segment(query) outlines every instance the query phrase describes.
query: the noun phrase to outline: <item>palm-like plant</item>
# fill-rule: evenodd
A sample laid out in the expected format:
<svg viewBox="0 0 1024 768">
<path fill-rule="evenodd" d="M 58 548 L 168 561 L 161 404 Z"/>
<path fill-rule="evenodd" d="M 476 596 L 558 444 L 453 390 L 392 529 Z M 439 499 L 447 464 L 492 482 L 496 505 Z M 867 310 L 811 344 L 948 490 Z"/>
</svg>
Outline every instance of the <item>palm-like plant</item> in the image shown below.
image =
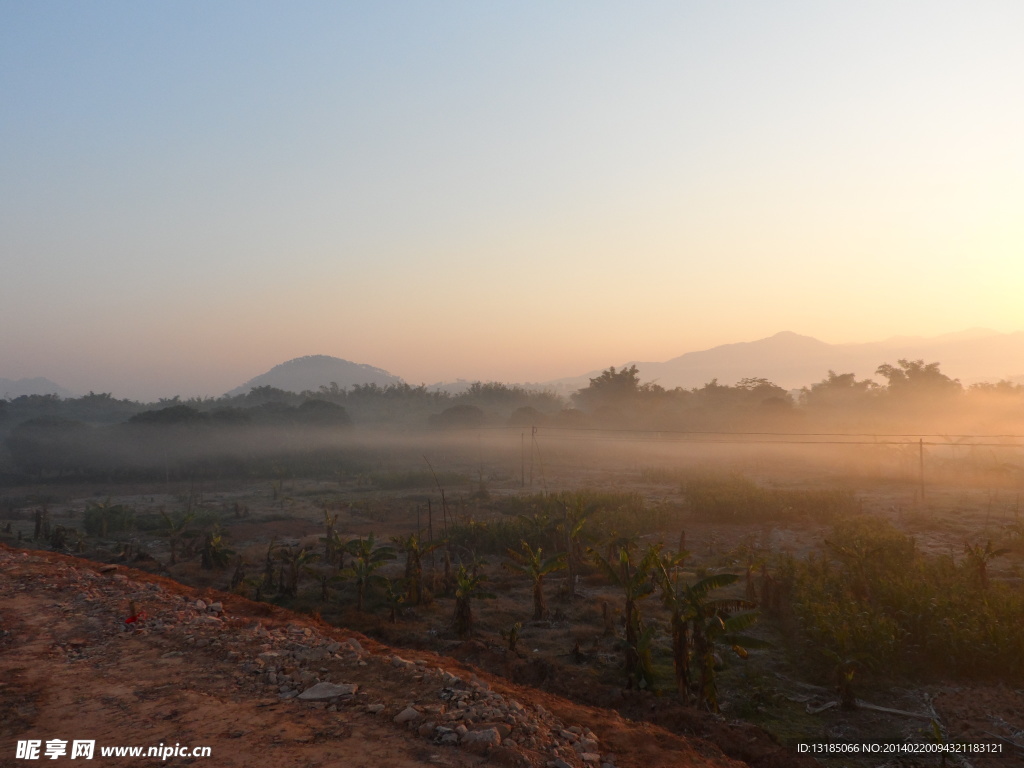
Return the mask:
<svg viewBox="0 0 1024 768">
<path fill-rule="evenodd" d="M 236 553 L 227 547 L 224 535 L 216 528 L 206 533 L 202 550 L 202 567 L 207 570 L 220 569 L 227 566 L 231 556 Z"/>
<path fill-rule="evenodd" d="M 494 594 L 485 590 L 482 585 L 486 580 L 486 576 L 479 573 L 476 568 L 467 569 L 465 565 L 460 565 L 455 575 L 455 608 L 452 625 L 457 637 L 464 638 L 471 636 L 474 630 L 474 622 L 471 603 L 472 599 L 488 598 L 495 598 Z"/>
<path fill-rule="evenodd" d="M 622 545 L 617 550 L 617 557 L 613 560 L 607 559 L 591 548 L 590 555 L 611 582 L 623 590 L 625 597 L 625 668 L 628 684 L 647 689 L 654 681 L 650 655 L 650 645 L 653 635 L 653 629 L 645 628 L 640 610 L 640 602 L 654 592 L 655 586 L 652 576 L 658 564 L 661 545 L 650 546 L 639 560 L 633 555 L 633 545 Z"/>
<path fill-rule="evenodd" d="M 325 504 L 322 511 L 324 517 L 325 535 L 321 540 L 325 545 L 324 556 L 325 561 L 329 563 L 334 561 L 337 555 L 336 549 L 340 543 L 335 531 L 335 527 L 339 516 L 338 514 L 330 515 Z"/>
<path fill-rule="evenodd" d="M 563 518 L 559 525 L 564 538 L 567 572 L 567 596 L 573 599 L 576 595 L 575 591 L 577 576 L 583 560 L 585 532 L 584 528 L 588 518 L 594 510 L 585 508 L 583 497 L 577 494 L 573 505 L 563 502 Z"/>
<path fill-rule="evenodd" d="M 976 545 L 965 544 L 966 566 L 973 571 L 982 589 L 988 589 L 988 564 L 995 558 L 1009 553 L 1010 549 L 1004 548 L 994 550 L 990 539 L 983 548 L 980 544 Z"/>
<path fill-rule="evenodd" d="M 364 608 L 366 589 L 372 583 L 383 583 L 387 580 L 374 573 L 387 562 L 396 558 L 393 548 L 389 546 L 376 547 L 375 535 L 371 533 L 367 539 L 355 539 L 347 543 L 346 550 L 352 557 L 352 564 L 349 568 L 345 569 L 345 573 L 353 578 L 356 584 L 357 592 L 357 610 L 363 612 Z"/>
<path fill-rule="evenodd" d="M 289 547 L 279 549 L 276 554 L 277 558 L 282 561 L 285 573 L 283 594 L 290 597 L 297 597 L 299 581 L 302 573 L 311 573 L 310 565 L 319 559 L 319 555 L 304 548 L 297 549 Z"/>
<path fill-rule="evenodd" d="M 184 536 L 189 525 L 195 517 L 195 513 L 190 511 L 182 513 L 174 519 L 164 510 L 160 508 L 159 512 L 165 523 L 165 527 L 162 532 L 168 536 L 170 551 L 170 564 L 175 566 L 177 558 L 177 549 L 182 537 Z"/>
<path fill-rule="evenodd" d="M 424 545 L 418 534 L 412 534 L 407 537 L 393 537 L 392 541 L 398 546 L 399 551 L 406 554 L 405 579 L 406 589 L 405 596 L 406 602 L 415 605 L 421 605 L 423 598 L 423 570 L 422 561 L 424 556 L 443 546 L 444 542 L 440 541 Z"/>
<path fill-rule="evenodd" d="M 385 579 L 385 598 L 390 611 L 390 622 L 393 624 L 397 623 L 398 613 L 401 609 L 402 605 L 406 602 L 406 590 L 399 580 L 395 580 Z"/>
<path fill-rule="evenodd" d="M 709 593 L 736 582 L 739 577 L 734 574 L 716 574 L 705 577 L 690 585 L 681 580 L 681 563 L 685 553 L 659 558 L 656 567 L 664 604 L 671 614 L 673 661 L 678 694 L 683 701 L 689 701 L 691 681 L 691 654 L 700 666 L 699 701 L 717 710 L 717 688 L 715 676 L 715 649 L 718 641 L 729 641 L 735 654 L 745 658 L 747 654 L 746 648 L 764 644 L 756 639 L 738 635 L 755 622 L 758 615 L 749 611 L 733 615 L 734 611 L 752 608 L 754 603 L 739 599 L 709 599 Z"/>
<path fill-rule="evenodd" d="M 522 553 L 508 548 L 507 553 L 511 561 L 503 564 L 506 569 L 516 571 L 526 575 L 531 579 L 533 587 L 534 614 L 533 619 L 538 622 L 547 616 L 547 609 L 543 589 L 544 576 L 555 571 L 567 568 L 567 553 L 560 553 L 547 559 L 543 559 L 543 550 L 539 547 L 534 549 L 525 541 L 521 541 Z"/>
</svg>

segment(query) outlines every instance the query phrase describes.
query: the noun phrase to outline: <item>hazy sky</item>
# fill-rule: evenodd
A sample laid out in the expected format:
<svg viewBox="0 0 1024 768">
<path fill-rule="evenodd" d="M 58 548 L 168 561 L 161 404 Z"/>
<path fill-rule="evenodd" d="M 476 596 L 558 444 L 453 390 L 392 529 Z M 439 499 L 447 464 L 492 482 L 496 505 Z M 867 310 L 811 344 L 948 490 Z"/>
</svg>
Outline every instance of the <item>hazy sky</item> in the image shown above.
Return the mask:
<svg viewBox="0 0 1024 768">
<path fill-rule="evenodd" d="M 0 377 L 46 376 L 73 390 L 142 398 L 221 393 L 284 360 L 305 354 L 329 354 L 387 369 L 413 383 L 465 379 L 536 381 L 793 330 L 831 342 L 868 341 L 898 334 L 932 335 L 978 326 L 1017 332 L 1024 324 L 1024 2 L 828 2 L 371 2 L 0 2 Z"/>
</svg>

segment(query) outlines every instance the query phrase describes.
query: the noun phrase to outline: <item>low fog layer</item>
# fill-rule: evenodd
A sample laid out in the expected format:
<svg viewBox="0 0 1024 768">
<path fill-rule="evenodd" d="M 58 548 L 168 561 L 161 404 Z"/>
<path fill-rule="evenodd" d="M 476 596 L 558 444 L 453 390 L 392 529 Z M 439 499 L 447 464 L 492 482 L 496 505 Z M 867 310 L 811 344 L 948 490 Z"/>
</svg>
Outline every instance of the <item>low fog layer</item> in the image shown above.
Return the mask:
<svg viewBox="0 0 1024 768">
<path fill-rule="evenodd" d="M 94 394 L 79 398 L 29 396 L 1 402 L 2 474 L 11 481 L 57 477 L 134 477 L 169 478 L 285 473 L 298 474 L 372 471 L 377 450 L 390 457 L 407 454 L 406 463 L 422 466 L 421 456 L 440 449 L 500 468 L 502 472 L 524 474 L 527 449 L 534 476 L 564 466 L 672 465 L 679 462 L 771 455 L 882 475 L 911 473 L 927 447 L 932 470 L 944 461 L 1014 477 L 1021 471 L 1015 434 L 1024 433 L 1024 386 L 1005 382 L 964 386 L 944 374 L 937 363 L 903 360 L 879 366 L 876 372 L 886 383 L 831 372 L 827 378 L 794 393 L 763 378 L 748 378 L 727 386 L 714 379 L 700 388 L 671 390 L 641 381 L 637 368 L 608 369 L 569 397 L 500 384 L 475 384 L 458 395 L 400 384 L 326 388 L 295 394 L 264 385 L 238 396 L 182 402 L 176 399 L 147 405 Z"/>
</svg>

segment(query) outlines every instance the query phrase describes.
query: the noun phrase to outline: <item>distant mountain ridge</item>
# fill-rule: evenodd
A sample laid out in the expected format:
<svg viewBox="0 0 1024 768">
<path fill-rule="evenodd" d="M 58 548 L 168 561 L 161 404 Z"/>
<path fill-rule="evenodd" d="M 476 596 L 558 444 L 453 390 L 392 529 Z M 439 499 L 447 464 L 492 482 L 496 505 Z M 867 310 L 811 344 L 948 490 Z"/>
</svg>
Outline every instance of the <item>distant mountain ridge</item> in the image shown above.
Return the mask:
<svg viewBox="0 0 1024 768">
<path fill-rule="evenodd" d="M 895 337 L 877 342 L 842 344 L 831 344 L 787 330 L 759 340 L 729 344 L 687 353 L 664 362 L 628 361 L 623 366 L 636 365 L 642 382 L 653 381 L 668 389 L 701 387 L 713 379 L 730 385 L 749 377 L 764 377 L 787 389 L 809 386 L 827 377 L 829 369 L 839 373 L 855 373 L 858 379 L 873 378 L 879 365 L 903 358 L 939 362 L 943 373 L 967 385 L 981 381 L 1018 380 L 1024 375 L 1024 332 L 1006 334 L 978 328 L 934 337 Z M 602 371 L 598 370 L 579 376 L 547 382 L 558 391 L 569 392 L 585 386 Z"/>
<path fill-rule="evenodd" d="M 322 386 L 330 386 L 333 382 L 343 389 L 359 385 L 375 384 L 381 386 L 404 383 L 402 379 L 382 369 L 326 355 L 312 355 L 292 359 L 280 364 L 227 393 L 232 396 L 247 393 L 254 387 L 269 386 L 291 392 L 316 391 Z"/>
<path fill-rule="evenodd" d="M 0 378 L 0 399 L 11 399 L 23 396 L 56 394 L 63 398 L 75 397 L 73 393 L 44 377 L 14 379 Z"/>
</svg>

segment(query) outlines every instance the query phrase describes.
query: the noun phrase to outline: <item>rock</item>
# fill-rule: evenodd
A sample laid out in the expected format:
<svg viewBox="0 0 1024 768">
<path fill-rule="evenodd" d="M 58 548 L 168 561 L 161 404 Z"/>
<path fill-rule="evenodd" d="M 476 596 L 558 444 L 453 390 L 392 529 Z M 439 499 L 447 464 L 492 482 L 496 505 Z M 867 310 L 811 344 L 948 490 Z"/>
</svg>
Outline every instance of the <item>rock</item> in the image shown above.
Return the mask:
<svg viewBox="0 0 1024 768">
<path fill-rule="evenodd" d="M 492 728 L 487 729 L 467 732 L 462 738 L 462 744 L 473 751 L 479 753 L 485 751 L 490 747 L 498 747 L 501 743 L 501 737 L 496 729 Z"/>
<path fill-rule="evenodd" d="M 323 648 L 315 648 L 299 651 L 296 655 L 297 660 L 301 662 L 313 662 L 325 659 L 328 655 L 328 651 Z"/>
<path fill-rule="evenodd" d="M 401 724 L 415 721 L 421 718 L 422 714 L 415 708 L 410 705 L 397 715 L 395 716 L 394 721 L 397 724 Z"/>
<path fill-rule="evenodd" d="M 458 745 L 459 741 L 459 737 L 457 733 L 452 732 L 448 732 L 441 735 L 440 740 L 440 744 L 445 745 L 453 746 Z"/>
<path fill-rule="evenodd" d="M 595 765 L 599 764 L 601 762 L 599 754 L 590 752 L 585 752 L 580 754 L 580 759 L 585 763 Z"/>
<path fill-rule="evenodd" d="M 572 766 L 560 758 L 556 758 L 555 760 L 550 761 L 546 764 L 548 768 L 572 768 Z"/>
<path fill-rule="evenodd" d="M 222 602 L 218 601 L 212 603 L 207 606 L 207 608 L 210 612 L 219 613 L 223 612 L 223 607 Z"/>
<path fill-rule="evenodd" d="M 358 653 L 362 653 L 363 649 L 359 641 L 354 638 L 348 638 L 345 642 L 354 652 Z"/>
<path fill-rule="evenodd" d="M 371 714 L 378 714 L 384 710 L 386 705 L 377 703 L 366 706 L 366 711 Z"/>
<path fill-rule="evenodd" d="M 400 668 L 407 668 L 415 666 L 414 662 L 404 659 L 396 655 L 391 657 L 391 663 L 393 667 Z"/>
<path fill-rule="evenodd" d="M 207 605 L 205 601 L 201 599 L 197 599 L 194 604 L 194 607 L 201 612 L 205 612 L 207 608 Z"/>
<path fill-rule="evenodd" d="M 503 740 L 510 735 L 512 730 L 511 726 L 505 723 L 486 722 L 473 728 L 474 731 L 480 731 L 488 729 L 495 729 Z"/>
<path fill-rule="evenodd" d="M 423 738 L 428 738 L 433 735 L 436 727 L 436 723 L 432 721 L 428 721 L 420 724 L 417 730 L 418 735 Z"/>
<path fill-rule="evenodd" d="M 309 701 L 324 701 L 341 696 L 354 695 L 358 689 L 358 685 L 354 684 L 336 684 L 328 682 L 320 682 L 307 689 L 297 696 L 299 699 Z"/>
</svg>

